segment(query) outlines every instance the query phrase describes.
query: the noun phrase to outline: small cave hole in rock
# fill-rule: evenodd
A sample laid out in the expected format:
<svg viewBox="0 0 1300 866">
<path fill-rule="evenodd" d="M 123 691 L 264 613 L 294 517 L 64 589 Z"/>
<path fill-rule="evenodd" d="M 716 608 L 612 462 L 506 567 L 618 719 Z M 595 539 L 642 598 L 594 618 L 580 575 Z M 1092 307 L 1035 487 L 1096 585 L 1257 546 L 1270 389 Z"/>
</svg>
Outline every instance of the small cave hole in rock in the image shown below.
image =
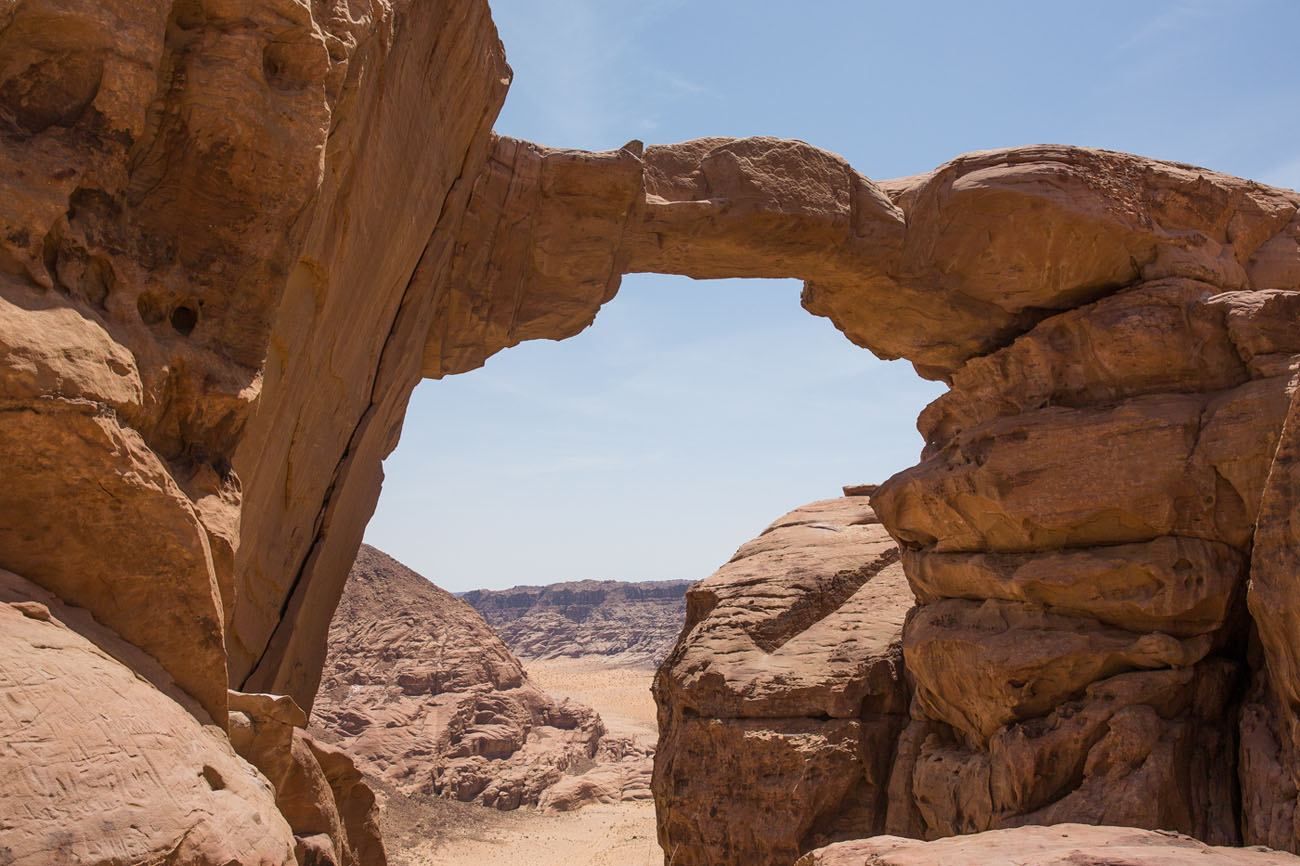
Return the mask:
<svg viewBox="0 0 1300 866">
<path fill-rule="evenodd" d="M 523 810 L 509 838 L 524 842 L 529 832 L 567 834 L 598 826 L 604 839 L 637 839 L 659 858 L 649 777 L 660 731 L 651 683 L 688 621 L 686 588 L 713 572 L 724 585 L 707 614 L 728 608 L 727 581 L 774 577 L 760 550 L 811 537 L 888 541 L 877 519 L 866 519 L 871 485 L 916 462 L 923 444 L 913 420 L 943 386 L 922 380 L 907 363 L 880 361 L 800 306 L 801 284 L 793 280 L 714 280 L 632 274 L 587 330 L 563 342 L 531 341 L 491 356 L 482 368 L 419 385 L 408 407 L 400 446 L 386 461 L 384 490 L 329 632 L 329 650 L 312 722 L 345 746 L 364 731 L 375 772 L 402 797 L 421 794 L 413 779 L 431 779 L 433 798 L 394 814 L 411 816 L 394 838 L 416 835 L 415 823 L 451 800 L 495 808 L 456 813 L 488 830 L 502 810 Z M 755 627 L 754 666 L 839 607 L 852 592 L 830 590 L 825 610 L 800 604 Z M 823 706 L 790 709 L 802 725 L 827 726 L 835 721 Z M 871 571 L 901 582 L 895 554 Z M 684 705 L 676 711 L 677 724 L 698 724 Z M 724 566 L 745 543 L 754 557 Z M 465 847 L 456 862 L 474 862 L 479 850 Z M 837 571 L 825 582 L 842 590 Z M 815 502 L 809 511 L 780 517 Z"/>
<path fill-rule="evenodd" d="M 174 330 L 183 336 L 189 336 L 194 330 L 198 323 L 199 316 L 195 307 L 183 303 L 174 308 L 170 316 L 170 322 Z"/>
<path fill-rule="evenodd" d="M 214 791 L 219 791 L 226 788 L 226 784 L 224 779 L 220 772 L 215 768 L 209 765 L 204 765 L 201 771 L 201 775 L 209 786 Z"/>
</svg>

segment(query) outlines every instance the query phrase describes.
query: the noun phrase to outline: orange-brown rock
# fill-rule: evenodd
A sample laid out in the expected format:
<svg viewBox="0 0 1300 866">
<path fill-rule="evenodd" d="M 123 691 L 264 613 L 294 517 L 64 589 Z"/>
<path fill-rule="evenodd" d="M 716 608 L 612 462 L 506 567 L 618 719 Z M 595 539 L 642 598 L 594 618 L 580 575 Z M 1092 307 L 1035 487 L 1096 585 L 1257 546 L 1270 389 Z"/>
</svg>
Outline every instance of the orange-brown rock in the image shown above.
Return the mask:
<svg viewBox="0 0 1300 866">
<path fill-rule="evenodd" d="M 813 852 L 798 861 L 796 866 L 986 866 L 994 863 L 1021 866 L 1198 866 L 1286 866 L 1300 862 L 1296 857 L 1264 849 L 1242 849 L 1208 846 L 1191 837 L 1164 831 L 1149 831 L 1066 823 L 1050 826 L 994 831 L 926 843 L 892 836 L 838 844 Z"/>
<path fill-rule="evenodd" d="M 317 860 L 344 866 L 385 866 L 386 856 L 378 828 L 378 813 L 375 797 L 348 756 L 305 735 L 307 716 L 290 697 L 230 692 L 230 740 L 237 751 L 266 775 L 276 791 L 276 805 L 291 827 L 300 849 L 309 849 Z M 298 856 L 301 865 L 305 855 L 299 849 Z"/>
<path fill-rule="evenodd" d="M 1006 800 L 996 819 L 1168 820 L 1204 836 L 1298 848 L 1295 661 L 1292 450 L 1282 429 L 1296 366 L 1295 318 L 1300 294 L 1300 196 L 1194 167 L 1084 148 L 1044 145 L 968 154 L 919 177 L 874 183 L 832 154 L 793 140 L 712 139 L 591 154 L 490 137 L 510 76 L 484 0 L 344 2 L 193 0 L 21 0 L 0 13 L 0 458 L 0 564 L 87 611 L 166 670 L 179 692 L 139 695 L 159 719 L 188 706 L 197 725 L 227 726 L 227 689 L 287 696 L 309 711 L 324 663 L 328 627 L 417 379 L 465 370 L 520 340 L 569 336 L 587 325 L 627 272 L 803 278 L 805 306 L 881 357 L 901 357 L 953 387 L 923 418 L 924 461 L 880 487 L 870 506 L 908 555 L 864 582 L 799 573 L 763 545 L 811 551 L 822 529 L 775 529 L 731 569 L 750 577 L 716 581 L 700 595 L 660 696 L 683 720 L 666 741 L 711 724 L 738 780 L 766 761 L 775 780 L 833 764 L 824 784 L 800 789 L 794 822 L 762 824 L 770 850 L 793 855 L 816 837 L 879 824 L 886 747 L 871 746 L 869 780 L 847 724 L 882 731 L 900 721 L 894 614 L 878 621 L 852 600 L 908 572 L 929 609 L 914 616 L 918 693 L 891 774 L 887 810 L 923 836 L 967 826 L 984 807 L 943 797 L 930 757 L 959 746 L 962 777 L 974 790 L 999 736 L 1083 702 L 1075 716 L 1109 712 L 1103 684 L 1133 673 L 1189 672 L 1175 698 L 1139 689 L 1096 743 L 1045 743 L 1015 765 L 1028 768 L 1050 753 L 1083 770 L 1049 792 Z M 1189 756 L 1232 752 L 1240 689 L 1247 682 L 1238 765 L 1217 771 L 1241 790 L 1243 821 L 1224 813 Z M 688 808 L 665 812 L 669 833 L 713 834 L 697 860 L 759 844 L 729 834 L 753 815 L 744 804 L 711 826 Z M 934 634 L 946 611 L 958 617 L 978 652 L 944 652 Z M 110 701 L 109 752 L 135 711 Z M 1062 635 L 1070 676 L 1044 673 L 1062 657 L 1044 635 Z M 302 849 L 324 857 L 326 836 L 328 831 L 301 838 Z M 1140 756 L 1160 745 L 1177 778 Z M 1032 654 L 1007 659 L 1022 624 Z M 175 803 L 209 796 L 178 779 Z M 1004 631 L 964 612 L 998 610 Z M 1122 582 L 1121 593 L 1089 589 L 1093 580 Z M 1138 808 L 1159 797 L 1178 814 Z M 107 847 L 128 831 L 101 829 Z M 721 771 L 700 783 L 726 790 Z M 484 734 L 484 749 L 514 741 Z"/>
<path fill-rule="evenodd" d="M 0 561 L 79 604 L 153 655 L 214 715 L 223 720 L 227 663 L 235 686 L 250 682 L 311 704 L 329 613 L 377 490 L 379 460 L 393 445 L 432 314 L 432 290 L 415 275 L 422 256 L 429 272 L 446 255 L 509 75 L 484 1 L 466 0 L 416 12 L 407 0 L 374 4 L 355 16 L 286 0 L 249 6 L 220 2 L 72 3 L 24 0 L 0 18 L 0 166 L 7 194 L 0 208 L 0 383 L 5 399 L 5 461 L 11 481 L 0 504 Z M 341 557 L 324 605 L 303 602 L 321 557 Z M 47 497 L 80 504 L 71 519 L 49 520 L 37 504 Z M 150 591 L 175 603 L 152 618 L 134 615 L 135 604 Z M 319 627 L 289 640 L 298 616 L 316 617 Z M 119 564 L 90 578 L 86 562 L 95 555 Z M 139 528 L 157 521 L 162 529 L 142 544 Z M 354 303 L 358 284 L 367 285 L 367 305 Z M 356 375 L 324 376 L 329 367 Z"/>
<path fill-rule="evenodd" d="M 381 459 L 394 445 L 433 313 L 432 276 L 447 256 L 510 76 L 485 1 L 465 0 L 430 6 L 399 0 L 363 4 L 202 0 L 21 0 L 0 12 L 0 429 L 0 563 L 83 608 L 163 667 L 198 720 L 225 729 L 228 686 L 289 695 L 309 707 L 323 660 L 325 628 L 378 491 Z M 175 809 L 205 815 L 213 790 L 194 791 L 192 778 L 157 777 L 136 802 L 159 809 L 157 819 L 117 825 L 114 794 L 63 819 L 69 833 L 99 817 L 92 848 L 71 850 L 68 862 L 95 862 L 96 851 L 150 851 L 176 829 Z M 222 845 L 191 856 L 268 863 L 286 825 L 272 807 L 264 824 L 191 820 L 195 852 L 217 834 Z M 207 744 L 156 705 L 173 699 L 161 694 L 102 706 L 106 736 L 128 736 L 144 707 L 179 741 Z M 71 750 L 73 721 L 60 721 L 52 702 L 48 724 Z M 150 751 L 111 739 L 102 749 L 129 756 Z"/>
<path fill-rule="evenodd" d="M 531 683 L 521 664 L 472 607 L 374 548 L 362 546 L 333 622 L 323 686 L 313 713 L 314 727 L 354 757 L 360 768 L 406 794 L 432 794 L 507 810 L 541 803 L 559 810 L 616 798 L 636 799 L 637 773 L 648 774 L 648 754 L 629 755 L 604 739 L 605 727 L 593 709 L 568 701 L 559 702 Z M 564 788 L 552 795 L 551 788 L 563 782 Z"/>
<path fill-rule="evenodd" d="M 688 591 L 686 627 L 676 649 L 661 667 L 654 681 L 660 728 L 654 780 L 661 846 L 680 864 L 785 863 L 826 841 L 872 834 L 883 830 L 892 745 L 905 721 L 907 690 L 900 667 L 903 620 L 914 602 L 897 559 L 897 550 L 863 496 L 818 501 L 787 514 L 740 548 L 730 562 Z"/>
<path fill-rule="evenodd" d="M 901 557 L 917 599 L 929 603 L 946 598 L 993 599 L 1029 603 L 1055 612 L 1090 617 L 1101 623 L 1135 632 L 1157 632 L 1184 637 L 1214 632 L 1224 626 L 1239 599 L 1247 561 L 1245 555 L 1226 544 L 1182 536 L 1162 536 L 1149 542 L 1086 548 L 1069 548 L 1038 553 L 946 553 L 906 549 Z"/>
<path fill-rule="evenodd" d="M 11 866 L 39 866 L 53 862 L 88 864 L 169 863 L 221 866 L 234 862 L 272 866 L 294 866 L 294 835 L 276 807 L 275 791 L 263 775 L 236 754 L 223 732 L 156 662 L 78 608 L 62 604 L 54 595 L 10 572 L 0 569 L 0 726 L 0 851 Z"/>
<path fill-rule="evenodd" d="M 920 177 L 875 185 L 834 155 L 802 143 L 772 139 L 708 139 L 646 148 L 638 141 L 606 154 L 559 150 L 499 137 L 492 161 L 470 200 L 468 221 L 479 241 L 454 261 L 443 320 L 434 329 L 425 356 L 426 375 L 443 375 L 477 366 L 493 353 L 527 339 L 567 337 L 589 324 L 625 272 L 652 271 L 707 277 L 798 277 L 805 280 L 804 306 L 829 318 L 851 339 L 884 357 L 908 357 L 926 376 L 949 376 L 966 361 L 1004 345 L 1049 315 L 1087 303 L 1144 280 L 1186 278 L 1227 290 L 1284 287 L 1288 247 L 1276 242 L 1297 212 L 1295 195 L 1189 166 L 1082 148 L 1039 146 L 970 154 Z M 527 226 L 509 234 L 493 230 L 506 224 Z M 1267 267 L 1252 258 L 1262 248 L 1269 254 Z"/>
<path fill-rule="evenodd" d="M 1227 249 L 1227 239 L 1251 252 L 1296 213 L 1290 195 L 1207 181 L 1205 205 L 1170 208 L 1179 196 L 1098 185 L 1070 199 L 1040 180 L 1047 175 L 1071 189 L 1083 167 L 1112 155 L 1088 155 L 1054 175 L 1042 150 L 1035 155 L 982 155 L 926 178 L 884 185 L 907 216 L 906 248 L 914 231 L 935 233 L 927 242 L 951 251 L 952 274 L 934 283 L 973 287 L 997 274 L 1023 292 L 1053 290 L 1056 294 L 1006 298 L 1006 310 L 1035 315 L 1019 338 L 949 369 L 952 386 L 920 419 L 928 443 L 922 463 L 867 494 L 886 527 L 904 546 L 902 562 L 923 605 L 903 630 L 906 665 L 916 685 L 909 726 L 892 759 L 886 824 L 899 832 L 928 837 L 1038 821 L 1082 820 L 1179 829 L 1216 842 L 1237 842 L 1236 787 L 1221 769 L 1234 761 L 1233 704 L 1245 642 L 1240 611 L 1252 534 L 1290 391 L 1287 295 L 1251 282 L 1250 256 Z M 1026 223 L 1026 248 L 998 263 L 986 243 L 963 245 L 953 222 L 931 218 L 928 208 L 947 214 L 982 203 L 1020 219 L 1014 200 L 1042 219 L 1060 220 L 1061 236 L 1098 238 L 1078 262 Z M 1135 207 L 1158 225 L 1200 225 L 1201 239 L 1189 245 L 1120 214 Z M 707 847 L 716 862 L 742 862 L 715 822 Z M 1186 189 L 1186 168 L 1162 165 L 1153 186 Z M 1077 214 L 1079 201 L 1114 195 L 1118 210 Z M 1086 730 L 1054 734 L 1068 719 L 1094 719 Z M 672 779 L 656 777 L 660 802 L 673 802 Z M 1002 266 L 1046 274 L 1037 288 Z M 1039 255 L 1058 260 L 1050 275 L 1026 264 Z M 770 822 L 730 818 L 729 828 L 769 827 Z M 743 790 L 752 769 L 739 767 L 727 771 Z M 943 182 L 936 179 L 969 169 L 980 179 Z M 658 760 L 670 762 L 675 742 L 665 737 Z M 780 693 L 801 694 L 798 681 L 780 683 Z M 1045 775 L 1044 767 L 1074 767 L 1064 776 Z M 767 592 L 754 588 L 748 601 L 762 606 Z M 935 358 L 912 354 L 921 366 L 932 372 Z M 685 698 L 673 695 L 667 703 L 696 711 Z M 729 660 L 734 651 L 716 646 L 718 660 Z"/>
</svg>

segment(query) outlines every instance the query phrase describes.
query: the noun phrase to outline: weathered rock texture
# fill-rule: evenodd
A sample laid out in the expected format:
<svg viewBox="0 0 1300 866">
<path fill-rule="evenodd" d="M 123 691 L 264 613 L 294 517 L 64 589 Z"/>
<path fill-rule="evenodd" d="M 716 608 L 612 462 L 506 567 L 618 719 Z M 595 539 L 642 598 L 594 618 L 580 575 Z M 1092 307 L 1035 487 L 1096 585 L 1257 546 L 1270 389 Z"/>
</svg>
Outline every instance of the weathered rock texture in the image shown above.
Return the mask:
<svg viewBox="0 0 1300 866">
<path fill-rule="evenodd" d="M 1300 858 L 1269 851 L 1208 846 L 1192 838 L 1173 833 L 1071 824 L 995 831 L 930 842 L 923 842 L 891 836 L 833 845 L 802 857 L 794 866 L 987 866 L 994 863 L 1021 866 L 1191 866 L 1291 866 L 1300 862 Z"/>
<path fill-rule="evenodd" d="M 697 276 L 802 276 L 805 307 L 828 316 L 855 342 L 952 384 L 919 420 L 927 443 L 922 464 L 891 479 L 871 499 L 923 604 L 910 620 L 902 642 L 914 694 L 888 787 L 885 828 L 923 838 L 1042 821 L 1079 820 L 1176 829 L 1224 844 L 1242 840 L 1239 797 L 1289 798 L 1262 764 L 1290 767 L 1290 758 L 1262 741 L 1237 777 L 1237 697 L 1250 675 L 1244 596 L 1260 504 L 1290 399 L 1300 267 L 1298 195 L 1190 167 L 1100 151 L 1048 146 L 973 154 L 920 177 L 874 185 L 834 157 L 795 141 L 715 139 L 600 154 L 558 151 L 501 138 L 470 202 L 467 222 L 484 240 L 453 260 L 451 288 L 426 350 L 426 374 L 454 373 L 522 339 L 565 336 L 585 326 L 625 271 L 656 270 Z M 675 808 L 685 784 L 666 770 L 656 777 L 664 849 L 694 850 L 702 862 L 737 862 L 786 850 L 766 838 L 738 844 L 730 834 L 809 833 L 809 827 L 758 821 L 743 810 L 721 819 L 716 795 L 693 795 L 704 811 Z M 659 690 L 667 709 L 661 767 L 677 760 L 672 712 L 726 718 L 673 692 L 692 681 L 673 658 Z M 709 774 L 708 782 L 745 788 L 750 766 Z M 779 638 L 754 667 L 773 665 Z M 1264 840 L 1248 821 L 1244 841 Z"/>
<path fill-rule="evenodd" d="M 309 863 L 332 863 L 341 866 L 364 866 L 385 863 L 385 851 L 380 837 L 376 799 L 349 756 L 306 735 L 307 715 L 290 697 L 230 692 L 230 740 L 237 752 L 260 770 L 271 781 L 276 793 L 276 805 L 297 837 L 296 851 L 300 866 Z"/>
<path fill-rule="evenodd" d="M 267 0 L 19 0 L 0 14 L 0 563 L 148 653 L 193 703 L 142 691 L 152 721 L 188 705 L 196 724 L 228 728 L 228 690 L 288 696 L 310 710 L 325 657 L 327 629 L 417 378 L 459 372 L 524 339 L 568 337 L 587 325 L 627 272 L 803 278 L 805 306 L 881 357 L 902 357 L 953 387 L 922 415 L 923 463 L 887 482 L 871 501 L 922 604 L 902 632 L 912 697 L 889 783 L 885 828 L 928 837 L 1043 820 L 1104 821 L 1184 830 L 1205 839 L 1300 847 L 1295 524 L 1295 418 L 1287 426 L 1300 296 L 1300 196 L 1201 169 L 1095 150 L 1046 145 L 970 154 L 919 177 L 873 184 L 835 156 L 797 141 L 712 139 L 599 154 L 554 150 L 489 135 L 510 77 L 484 0 Z M 750 607 L 718 640 L 753 643 L 733 659 L 715 659 L 688 633 L 661 694 L 718 722 L 716 754 L 741 754 L 766 737 L 773 778 L 817 770 L 829 726 L 857 719 L 833 684 L 763 681 L 762 668 L 802 650 L 790 623 L 834 618 L 843 598 L 813 587 L 746 602 L 743 581 L 701 624 Z M 834 771 L 790 796 L 799 815 L 833 816 L 809 827 L 761 827 L 774 851 L 879 822 L 878 787 Z M 741 856 L 741 831 L 665 809 L 665 848 L 700 846 L 697 858 Z M 26 742 L 43 725 L 70 743 L 77 706 L 53 714 L 0 716 L 0 743 Z M 133 710 L 110 701 L 106 753 L 124 752 Z M 803 723 L 808 692 L 826 706 L 812 741 L 769 731 Z M 140 834 L 100 825 L 104 850 L 128 850 Z M 231 797 L 176 780 L 177 803 Z M 345 779 L 316 757 L 336 803 Z M 754 772 L 739 758 L 706 783 Z M 20 630 L 3 631 L 0 645 L 21 654 Z M 230 808 L 260 810 L 250 786 Z M 708 661 L 728 676 L 689 678 Z M 279 853 L 283 824 L 262 833 Z"/>
<path fill-rule="evenodd" d="M 227 728 L 227 688 L 290 695 L 309 708 L 323 661 L 325 628 L 379 488 L 381 458 L 394 446 L 407 397 L 417 380 L 434 307 L 433 278 L 446 260 L 510 76 L 484 0 L 424 4 L 403 0 L 268 0 L 20 0 L 0 8 L 0 430 L 0 564 L 89 613 L 157 662 L 218 730 Z M 154 850 L 174 829 L 168 809 L 202 813 L 208 799 L 235 805 L 236 786 L 215 792 L 197 771 L 183 781 L 156 777 L 134 803 L 162 802 L 157 819 L 106 823 L 114 807 L 87 782 L 85 811 L 65 799 L 64 825 L 98 821 L 93 848 L 67 849 L 70 863 Z M 282 838 L 279 816 L 255 830 L 235 815 L 211 828 L 231 854 L 179 852 L 183 862 L 272 862 L 255 848 Z M 27 742 L 40 724 L 78 755 L 76 708 L 51 705 L 38 722 L 24 714 L 0 716 L 0 743 Z M 140 710 L 115 700 L 101 707 L 106 751 L 149 755 L 124 743 Z M 184 732 L 159 694 L 138 699 L 175 739 L 201 749 L 208 736 Z M 0 848 L 15 849 L 19 829 L 0 828 Z M 19 652 L 18 635 L 0 631 L 4 652 Z M 196 829 L 186 844 L 203 845 L 210 831 Z"/>
<path fill-rule="evenodd" d="M 473 608 L 376 549 L 362 545 L 332 624 L 325 672 L 312 724 L 356 759 L 361 768 L 404 794 L 432 794 L 507 810 L 530 805 L 566 810 L 591 802 L 622 799 L 632 763 L 624 764 L 625 743 L 605 741 L 605 728 L 594 710 L 571 701 L 557 701 L 530 682 L 522 665 Z M 648 771 L 648 755 L 640 754 L 640 764 Z"/>
<path fill-rule="evenodd" d="M 238 756 L 224 734 L 155 661 L 77 608 L 63 604 L 52 593 L 0 568 L 0 798 L 0 860 L 10 866 L 43 866 L 50 863 L 116 864 L 153 863 L 223 866 L 231 862 L 276 866 L 294 865 L 295 836 L 277 808 L 275 790 L 257 770 Z"/>
<path fill-rule="evenodd" d="M 618 664 L 658 666 L 672 649 L 685 620 L 687 580 L 638 582 L 600 581 L 562 582 L 545 586 L 521 586 L 499 591 L 479 590 L 464 593 L 461 597 L 476 609 L 516 654 L 525 659 L 596 656 Z"/>
<path fill-rule="evenodd" d="M 654 778 L 661 842 L 681 866 L 733 863 L 790 863 L 805 851 L 831 841 L 882 832 L 885 824 L 889 775 L 894 744 L 907 721 L 908 689 L 901 670 L 903 621 L 914 604 L 895 546 L 863 496 L 818 501 L 785 515 L 740 549 L 724 567 L 689 590 L 686 628 L 681 641 L 656 675 L 654 690 L 659 709 L 660 736 Z"/>
</svg>

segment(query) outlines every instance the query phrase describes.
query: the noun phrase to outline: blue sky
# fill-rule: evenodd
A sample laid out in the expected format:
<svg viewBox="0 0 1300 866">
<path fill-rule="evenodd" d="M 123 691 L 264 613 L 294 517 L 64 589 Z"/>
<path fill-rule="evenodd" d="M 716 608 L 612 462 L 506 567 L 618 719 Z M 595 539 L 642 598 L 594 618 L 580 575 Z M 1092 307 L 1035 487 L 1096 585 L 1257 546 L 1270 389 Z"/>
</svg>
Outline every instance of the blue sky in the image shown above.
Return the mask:
<svg viewBox="0 0 1300 866">
<path fill-rule="evenodd" d="M 1214 2 L 918 3 L 818 0 L 802 4 L 729 0 L 494 0 L 493 9 L 515 78 L 497 131 L 557 146 L 606 150 L 628 141 L 671 142 L 707 135 L 776 135 L 802 139 L 842 154 L 868 177 L 887 178 L 925 171 L 964 151 L 1047 141 L 1106 147 L 1199 164 L 1280 185 L 1300 188 L 1300 97 L 1295 68 L 1300 5 L 1293 0 Z M 914 417 L 941 387 L 918 379 L 906 363 L 883 363 L 845 341 L 828 322 L 802 312 L 796 281 L 697 281 L 635 274 L 587 331 L 570 341 L 530 343 L 497 355 L 483 369 L 418 387 L 367 539 L 451 591 L 573 579 L 702 579 L 773 518 L 806 501 L 836 495 L 841 484 L 877 481 L 915 462 L 920 446 Z"/>
</svg>

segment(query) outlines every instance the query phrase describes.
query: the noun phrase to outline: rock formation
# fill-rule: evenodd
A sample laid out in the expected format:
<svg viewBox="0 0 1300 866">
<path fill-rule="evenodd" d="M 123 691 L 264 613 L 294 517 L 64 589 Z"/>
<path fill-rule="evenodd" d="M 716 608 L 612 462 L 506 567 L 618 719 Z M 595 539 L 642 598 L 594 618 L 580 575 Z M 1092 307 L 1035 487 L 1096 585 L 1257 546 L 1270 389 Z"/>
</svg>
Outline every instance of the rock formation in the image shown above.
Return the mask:
<svg viewBox="0 0 1300 866">
<path fill-rule="evenodd" d="M 220 0 L 21 0 L 0 10 L 0 408 L 0 565 L 32 582 L 15 601 L 38 603 L 38 588 L 80 608 L 154 661 L 192 702 L 134 685 L 99 709 L 103 740 L 78 721 L 76 693 L 65 694 L 40 715 L 0 714 L 0 754 L 29 767 L 57 767 L 59 753 L 122 755 L 120 768 L 102 758 L 76 788 L 56 772 L 8 774 L 0 786 L 11 816 L 40 808 L 66 838 L 4 824 L 0 839 L 18 864 L 43 863 L 57 849 L 88 865 L 174 851 L 185 863 L 292 862 L 295 840 L 256 771 L 230 750 L 227 688 L 289 695 L 309 708 L 323 661 L 324 631 L 378 492 L 381 458 L 393 447 L 434 313 L 432 278 L 448 255 L 472 180 L 481 165 L 510 76 L 484 0 L 460 0 L 434 7 L 405 0 L 231 3 Z M 31 708 L 40 678 L 6 664 L 0 688 Z M 132 683 L 146 661 L 100 661 L 93 677 Z M 49 740 L 50 761 L 24 760 L 13 744 Z M 65 634 L 67 666 L 93 653 Z M 17 630 L 0 632 L 5 652 L 23 653 Z M 114 812 L 119 796 L 127 808 L 158 809 L 147 819 Z M 54 696 L 77 686 L 71 676 L 48 678 Z M 346 773 L 318 759 L 322 772 L 344 784 Z M 124 786 L 121 795 L 104 795 L 97 779 Z M 90 841 L 80 848 L 58 842 L 83 832 Z M 25 630 L 60 628 L 24 617 Z M 163 747 L 131 745 L 134 733 Z M 158 734 L 132 722 L 143 714 Z"/>
<path fill-rule="evenodd" d="M 1291 406 L 1300 305 L 1300 195 L 1188 166 L 1097 150 L 1045 145 L 968 154 L 919 177 L 873 183 L 835 156 L 795 140 L 713 139 L 600 153 L 556 150 L 490 135 L 510 77 L 485 0 L 266 0 L 18 0 L 0 13 L 0 566 L 16 575 L 1 645 L 0 688 L 21 710 L 0 716 L 0 760 L 45 767 L 94 753 L 71 799 L 57 771 L 0 776 L 0 799 L 37 818 L 0 831 L 17 864 L 40 862 L 54 826 L 87 844 L 66 848 L 80 864 L 176 849 L 191 863 L 357 856 L 368 806 L 349 769 L 276 721 L 231 715 L 230 692 L 286 697 L 310 711 L 324 663 L 327 631 L 417 379 L 462 371 L 525 339 L 564 338 L 587 326 L 627 272 L 802 278 L 806 309 L 829 317 L 851 341 L 952 386 L 922 415 L 923 462 L 888 481 L 870 500 L 921 605 L 902 630 L 911 699 L 890 772 L 885 829 L 925 837 L 1062 819 L 1165 827 L 1204 839 L 1300 849 L 1300 735 L 1295 604 L 1296 410 Z M 818 718 L 803 715 L 804 686 L 765 681 L 760 668 L 789 658 L 845 601 L 822 578 L 752 602 L 724 575 L 715 611 L 698 609 L 659 693 L 715 721 L 718 742 L 785 743 L 760 753 L 786 776 L 817 769 L 830 725 L 864 728 L 863 715 L 831 700 Z M 772 829 L 783 846 L 876 826 L 880 805 L 837 768 L 793 798 L 813 826 Z M 673 808 L 691 798 L 660 787 L 665 847 L 721 846 L 741 837 Z M 72 689 L 117 682 L 90 727 Z M 751 661 L 748 669 L 706 654 L 714 626 Z M 809 741 L 769 736 L 784 705 L 783 725 L 822 725 Z M 754 766 L 738 759 L 699 784 L 747 780 Z M 153 835 L 131 829 L 133 808 L 159 809 Z M 296 812 L 293 778 L 312 790 L 314 808 Z M 117 774 L 146 792 L 101 795 Z M 849 695 L 850 675 L 807 691 Z M 897 715 L 873 679 L 881 725 Z M 14 744 L 39 743 L 49 760 L 27 760 Z M 299 760 L 273 795 L 262 782 Z M 708 663 L 729 675 L 690 679 Z"/>
<path fill-rule="evenodd" d="M 690 580 L 634 582 L 585 580 L 540 586 L 519 586 L 504 591 L 478 590 L 463 593 L 462 598 L 476 609 L 517 655 L 525 659 L 597 656 L 617 664 L 658 666 L 671 650 L 683 625 L 686 609 L 685 596 Z"/>
<path fill-rule="evenodd" d="M 230 739 L 237 752 L 266 776 L 275 791 L 275 804 L 295 833 L 295 855 L 300 866 L 312 864 L 337 864 L 341 866 L 364 866 L 384 863 L 386 858 L 379 826 L 379 812 L 374 795 L 349 756 L 304 733 L 308 716 L 290 697 L 233 692 L 229 694 L 230 718 Z"/>
<path fill-rule="evenodd" d="M 989 831 L 973 835 L 926 842 L 890 836 L 838 844 L 813 852 L 799 860 L 794 866 L 985 866 L 992 863 L 1013 863 L 1019 866 L 1174 866 L 1178 864 L 1203 864 L 1207 866 L 1274 866 L 1296 862 L 1294 858 L 1259 849 L 1251 850 L 1208 846 L 1187 836 L 1163 831 L 1151 831 L 1073 824 L 1061 824 L 1049 827 L 1029 827 L 1013 830 Z"/>
<path fill-rule="evenodd" d="M 530 682 L 522 665 L 472 607 L 376 549 L 362 545 L 331 625 L 325 672 L 313 715 L 313 726 L 355 758 L 361 768 L 404 794 L 430 794 L 507 810 L 530 805 L 566 810 L 596 801 L 623 798 L 626 750 L 621 742 L 607 742 L 601 718 L 585 705 L 554 699 Z M 639 755 L 640 761 L 648 770 L 648 755 Z"/>
<path fill-rule="evenodd" d="M 895 546 L 863 496 L 819 501 L 786 514 L 741 548 L 727 564 L 687 592 L 688 613 L 683 638 L 655 677 L 660 733 L 654 780 L 661 840 L 680 866 L 709 866 L 726 863 L 791 863 L 803 852 L 831 841 L 881 832 L 885 826 L 886 796 L 894 744 L 907 721 L 908 687 L 902 673 L 903 621 L 914 604 Z"/>
<path fill-rule="evenodd" d="M 0 714 L 6 734 L 0 745 L 0 862 L 12 865 L 53 863 L 57 852 L 67 863 L 254 863 L 269 866 L 294 866 L 295 836 L 277 808 L 275 789 L 252 766 L 240 759 L 222 731 L 155 661 L 86 614 L 9 571 L 0 570 Z"/>
</svg>

